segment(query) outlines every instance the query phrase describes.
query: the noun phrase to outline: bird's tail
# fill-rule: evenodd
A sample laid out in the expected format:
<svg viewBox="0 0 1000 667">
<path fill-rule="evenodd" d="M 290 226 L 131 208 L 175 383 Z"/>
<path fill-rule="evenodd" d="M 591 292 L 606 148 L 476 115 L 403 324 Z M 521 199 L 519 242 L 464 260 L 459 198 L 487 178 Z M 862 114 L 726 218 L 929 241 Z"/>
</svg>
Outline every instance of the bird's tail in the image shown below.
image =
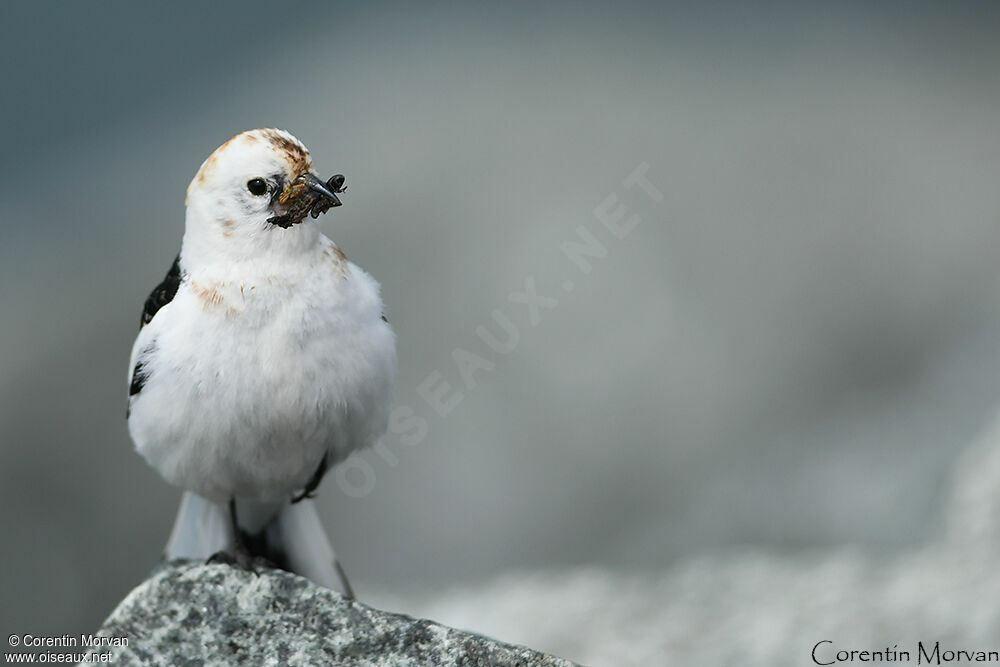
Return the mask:
<svg viewBox="0 0 1000 667">
<path fill-rule="evenodd" d="M 240 540 L 253 556 L 264 557 L 280 567 L 305 577 L 317 584 L 339 592 L 349 598 L 354 596 L 318 516 L 313 502 L 308 498 L 296 503 L 287 503 L 275 513 L 272 509 L 263 523 L 254 521 L 253 513 L 245 510 L 256 509 L 259 515 L 260 508 L 244 507 L 238 510 L 241 524 Z M 219 552 L 233 552 L 237 545 L 237 538 L 230 517 L 229 509 L 191 492 L 185 491 L 173 529 L 165 550 L 165 559 L 193 559 L 204 560 Z"/>
</svg>

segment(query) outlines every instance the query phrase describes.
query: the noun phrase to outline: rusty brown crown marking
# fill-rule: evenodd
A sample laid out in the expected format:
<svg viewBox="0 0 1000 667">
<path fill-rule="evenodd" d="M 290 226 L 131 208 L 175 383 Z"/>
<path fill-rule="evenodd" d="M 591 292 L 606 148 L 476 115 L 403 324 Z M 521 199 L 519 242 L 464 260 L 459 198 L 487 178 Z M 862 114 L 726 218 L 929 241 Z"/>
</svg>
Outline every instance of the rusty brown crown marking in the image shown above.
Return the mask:
<svg viewBox="0 0 1000 667">
<path fill-rule="evenodd" d="M 308 171 L 312 165 L 310 156 L 308 152 L 300 143 L 277 131 L 272 129 L 261 129 L 260 133 L 262 137 L 278 150 L 284 153 L 289 160 L 295 174 L 302 173 Z"/>
</svg>

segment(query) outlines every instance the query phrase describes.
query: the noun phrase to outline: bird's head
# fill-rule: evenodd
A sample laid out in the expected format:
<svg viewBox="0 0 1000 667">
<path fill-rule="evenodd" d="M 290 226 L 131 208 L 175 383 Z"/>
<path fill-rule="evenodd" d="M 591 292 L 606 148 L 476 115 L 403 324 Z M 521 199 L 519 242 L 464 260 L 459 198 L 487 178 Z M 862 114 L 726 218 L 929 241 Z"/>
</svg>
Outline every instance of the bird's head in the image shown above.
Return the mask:
<svg viewBox="0 0 1000 667">
<path fill-rule="evenodd" d="M 217 149 L 206 159 L 189 185 L 187 193 L 188 233 L 216 240 L 254 239 L 272 245 L 278 240 L 266 236 L 287 234 L 310 217 L 314 219 L 331 208 L 342 205 L 337 195 L 344 191 L 344 176 L 336 175 L 324 181 L 313 172 L 310 153 L 300 141 L 285 131 L 274 129 L 255 129 L 238 134 Z"/>
</svg>

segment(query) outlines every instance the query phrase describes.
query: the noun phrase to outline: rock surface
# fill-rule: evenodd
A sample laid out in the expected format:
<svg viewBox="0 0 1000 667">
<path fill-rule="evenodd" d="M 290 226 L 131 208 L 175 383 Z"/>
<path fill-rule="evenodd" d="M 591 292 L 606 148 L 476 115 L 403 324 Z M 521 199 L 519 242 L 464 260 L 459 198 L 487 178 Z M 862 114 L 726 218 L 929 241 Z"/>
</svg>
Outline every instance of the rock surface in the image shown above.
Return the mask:
<svg viewBox="0 0 1000 667">
<path fill-rule="evenodd" d="M 126 597 L 105 622 L 96 636 L 127 639 L 128 646 L 101 647 L 91 653 L 111 653 L 111 665 L 151 664 L 190 665 L 211 664 L 296 665 L 342 665 L 571 666 L 571 662 L 522 647 L 507 644 L 428 621 L 373 609 L 291 574 L 274 570 L 263 571 L 259 576 L 225 565 L 177 561 L 165 564 Z"/>
</svg>

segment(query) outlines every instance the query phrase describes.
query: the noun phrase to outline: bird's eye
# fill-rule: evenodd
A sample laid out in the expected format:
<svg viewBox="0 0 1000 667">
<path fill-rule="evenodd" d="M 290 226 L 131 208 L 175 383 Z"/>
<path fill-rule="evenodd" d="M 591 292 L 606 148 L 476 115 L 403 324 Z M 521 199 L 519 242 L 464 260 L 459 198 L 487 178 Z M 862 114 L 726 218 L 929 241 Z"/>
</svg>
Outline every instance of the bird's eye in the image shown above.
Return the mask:
<svg viewBox="0 0 1000 667">
<path fill-rule="evenodd" d="M 266 195 L 268 188 L 266 181 L 261 178 L 254 178 L 247 182 L 247 188 L 249 192 L 256 196 Z"/>
</svg>

